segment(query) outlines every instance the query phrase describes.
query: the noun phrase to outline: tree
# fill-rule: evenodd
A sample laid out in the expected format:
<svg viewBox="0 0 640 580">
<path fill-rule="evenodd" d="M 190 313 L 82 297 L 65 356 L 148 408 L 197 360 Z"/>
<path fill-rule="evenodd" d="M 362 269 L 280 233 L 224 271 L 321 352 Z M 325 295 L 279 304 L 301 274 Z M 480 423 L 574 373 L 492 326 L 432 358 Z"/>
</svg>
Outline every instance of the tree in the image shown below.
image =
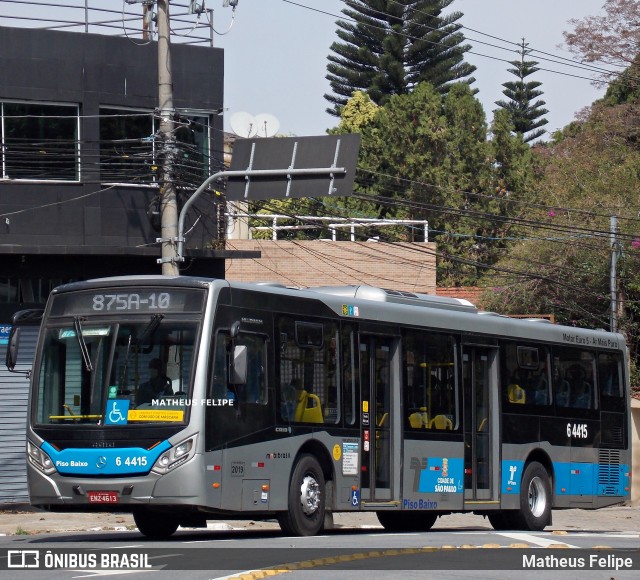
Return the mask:
<svg viewBox="0 0 640 580">
<path fill-rule="evenodd" d="M 619 265 L 620 285 L 623 290 L 623 315 L 618 326 L 625 335 L 637 368 L 640 355 L 640 238 L 637 234 L 637 212 L 640 205 L 640 155 L 637 144 L 640 133 L 640 107 L 633 105 L 607 106 L 596 103 L 586 117 L 575 123 L 556 138 L 556 142 L 538 150 L 536 154 L 545 157 L 544 174 L 536 187 L 548 206 L 532 205 L 525 216 L 531 226 L 524 229 L 526 235 L 497 266 L 499 274 L 493 273 L 487 276 L 487 284 L 501 289 L 484 303 L 487 308 L 511 314 L 553 313 L 559 323 L 583 327 L 608 327 L 610 306 L 609 277 L 610 260 L 609 225 L 611 215 L 617 215 L 621 231 L 622 255 Z"/>
<path fill-rule="evenodd" d="M 438 243 L 438 283 L 471 285 L 479 276 L 482 263 L 496 259 L 491 257 L 491 247 L 483 243 L 493 225 L 487 217 L 488 199 L 475 193 L 485 190 L 491 181 L 486 122 L 482 106 L 465 83 L 454 84 L 444 96 L 427 82 L 418 85 L 412 93 L 392 96 L 385 106 L 381 107 L 372 122 L 363 128 L 357 189 L 376 203 L 377 216 L 429 220 L 430 240 Z M 399 231 L 396 239 L 413 241 L 412 231 Z"/>
<path fill-rule="evenodd" d="M 366 91 L 375 104 L 384 105 L 392 95 L 409 93 L 421 82 L 428 81 L 440 91 L 446 92 L 451 84 L 462 79 L 471 84 L 475 80 L 470 76 L 476 68 L 464 62 L 464 53 L 471 47 L 463 44 L 464 37 L 457 22 L 463 14 L 457 11 L 442 17 L 441 12 L 454 0 L 345 0 L 346 7 L 341 11 L 348 19 L 337 21 L 337 34 L 342 42 L 334 42 L 331 47 L 333 54 L 328 56 L 327 76 L 333 92 L 324 96 L 333 105 L 326 111 L 340 117 L 341 109 L 356 90 Z"/>
<path fill-rule="evenodd" d="M 569 21 L 575 28 L 573 32 L 563 32 L 565 41 L 570 51 L 586 61 L 618 66 L 638 66 L 637 56 L 640 52 L 640 30 L 638 26 L 640 19 L 640 3 L 635 0 L 606 0 L 604 4 L 605 15 L 599 16 L 590 16 L 581 20 L 573 19 Z M 607 80 L 616 74 L 604 70 L 601 76 Z M 638 77 L 636 68 L 634 76 Z"/>
<path fill-rule="evenodd" d="M 640 71 L 640 54 L 630 66 L 621 73 L 619 77 L 615 79 L 611 82 L 603 99 L 604 104 L 612 106 L 623 104 L 640 104 L 640 84 L 638 74 Z"/>
<path fill-rule="evenodd" d="M 362 91 L 355 91 L 341 111 L 341 119 L 337 128 L 328 132 L 331 134 L 354 133 L 359 133 L 368 124 L 374 119 L 380 107 L 372 101 L 368 94 Z"/>
<path fill-rule="evenodd" d="M 526 78 L 539 70 L 536 61 L 526 60 L 527 55 L 531 52 L 523 38 L 520 48 L 520 60 L 510 61 L 514 68 L 508 69 L 509 72 L 516 76 L 518 80 L 502 83 L 505 88 L 503 94 L 510 100 L 506 101 L 502 100 L 495 102 L 498 106 L 508 111 L 513 121 L 515 131 L 523 136 L 524 143 L 530 142 L 542 136 L 546 131 L 541 128 L 549 122 L 542 117 L 549 111 L 544 108 L 545 101 L 541 100 L 533 101 L 544 93 L 538 89 L 542 83 L 535 81 L 525 82 Z"/>
</svg>

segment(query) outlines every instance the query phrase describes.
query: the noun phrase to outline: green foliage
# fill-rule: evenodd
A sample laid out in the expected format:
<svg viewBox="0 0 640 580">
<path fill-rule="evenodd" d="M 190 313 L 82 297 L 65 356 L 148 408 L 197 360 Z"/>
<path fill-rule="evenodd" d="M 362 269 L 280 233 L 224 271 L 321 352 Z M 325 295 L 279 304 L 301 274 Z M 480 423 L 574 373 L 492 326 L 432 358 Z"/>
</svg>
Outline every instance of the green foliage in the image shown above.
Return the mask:
<svg viewBox="0 0 640 580">
<path fill-rule="evenodd" d="M 510 134 L 511 125 L 504 115 L 500 117 L 502 125 L 496 125 L 494 142 L 488 142 L 486 122 L 482 107 L 466 83 L 455 84 L 444 97 L 428 83 L 422 83 L 409 95 L 394 95 L 362 131 L 362 146 L 359 166 L 363 171 L 358 182 L 359 190 L 370 196 L 379 216 L 406 219 L 428 219 L 432 238 L 438 245 L 437 280 L 440 285 L 468 285 L 476 283 L 486 267 L 496 261 L 506 245 L 511 226 L 506 218 L 520 209 L 512 203 L 530 183 L 533 173 L 531 152 L 521 139 Z M 398 232 L 399 239 L 414 240 L 410 232 Z M 503 198 L 497 199 L 492 193 L 498 189 Z"/>
<path fill-rule="evenodd" d="M 329 131 L 330 134 L 360 133 L 364 126 L 372 122 L 378 112 L 379 106 L 372 101 L 368 94 L 362 91 L 355 91 L 341 111 L 341 118 L 337 128 Z"/>
<path fill-rule="evenodd" d="M 487 276 L 486 285 L 500 288 L 498 293 L 488 295 L 485 306 L 503 313 L 524 314 L 554 314 L 559 322 L 575 326 L 608 328 L 611 304 L 609 282 L 611 252 L 609 239 L 610 215 L 616 215 L 619 219 L 622 250 L 619 261 L 619 283 L 622 290 L 619 329 L 626 335 L 632 357 L 636 362 L 640 354 L 640 239 L 638 235 L 638 208 L 640 204 L 640 152 L 637 147 L 640 136 L 640 107 L 632 105 L 607 106 L 601 103 L 593 107 L 586 118 L 565 129 L 553 143 L 534 152 L 539 158 L 537 167 L 544 170 L 537 182 L 538 194 L 547 206 L 545 210 L 529 206 L 525 217 L 537 224 L 535 228 L 525 229 L 526 238 L 512 248 L 511 252 L 497 264 L 503 274 Z M 552 210 L 548 209 L 549 204 L 557 207 Z"/>
<path fill-rule="evenodd" d="M 544 108 L 545 101 L 537 98 L 543 94 L 539 88 L 542 83 L 535 81 L 525 81 L 526 78 L 539 70 L 536 61 L 526 60 L 526 56 L 531 52 L 523 38 L 520 53 L 520 60 L 510 61 L 514 68 L 507 70 L 517 77 L 517 81 L 503 83 L 504 89 L 503 93 L 509 101 L 502 100 L 495 102 L 498 106 L 508 111 L 512 119 L 515 132 L 523 136 L 524 142 L 530 142 L 542 136 L 546 131 L 541 128 L 549 122 L 542 117 L 549 111 Z"/>
<path fill-rule="evenodd" d="M 640 74 L 640 55 L 634 59 L 632 64 L 617 78 L 611 82 L 603 99 L 603 103 L 607 105 L 612 106 L 623 104 L 640 104 L 640 84 L 639 80 Z"/>
<path fill-rule="evenodd" d="M 453 82 L 465 79 L 471 84 L 474 80 L 470 76 L 476 68 L 464 62 L 464 54 L 470 47 L 464 44 L 464 37 L 457 22 L 463 14 L 455 11 L 443 17 L 442 13 L 454 0 L 345 0 L 346 7 L 341 11 L 349 20 L 339 20 L 337 34 L 340 40 L 332 44 L 327 67 L 332 93 L 324 96 L 333 105 L 326 111 L 340 117 L 341 110 L 356 90 L 366 91 L 375 104 L 384 105 L 392 95 L 408 93 L 421 82 L 426 81 L 445 93 Z"/>
</svg>

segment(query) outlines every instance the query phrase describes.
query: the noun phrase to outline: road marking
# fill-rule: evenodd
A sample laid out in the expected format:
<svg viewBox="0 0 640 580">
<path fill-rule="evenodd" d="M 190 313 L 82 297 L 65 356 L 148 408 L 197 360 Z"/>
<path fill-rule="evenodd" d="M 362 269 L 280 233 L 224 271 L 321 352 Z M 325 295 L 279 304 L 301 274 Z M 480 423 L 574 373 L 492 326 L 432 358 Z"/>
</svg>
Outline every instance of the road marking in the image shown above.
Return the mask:
<svg viewBox="0 0 640 580">
<path fill-rule="evenodd" d="M 531 534 L 514 532 L 512 533 L 499 532 L 496 534 L 506 537 L 514 539 L 520 542 L 532 544 L 542 547 L 546 547 L 550 545 L 556 545 L 560 543 L 557 538 L 551 539 L 547 539 L 537 536 Z M 570 548 L 578 548 L 578 546 L 572 545 L 565 542 L 560 542 Z"/>
<path fill-rule="evenodd" d="M 568 532 L 567 535 L 579 537 L 592 537 L 615 538 L 640 538 L 640 534 L 625 533 L 607 532 L 598 533 L 592 532 Z"/>
</svg>

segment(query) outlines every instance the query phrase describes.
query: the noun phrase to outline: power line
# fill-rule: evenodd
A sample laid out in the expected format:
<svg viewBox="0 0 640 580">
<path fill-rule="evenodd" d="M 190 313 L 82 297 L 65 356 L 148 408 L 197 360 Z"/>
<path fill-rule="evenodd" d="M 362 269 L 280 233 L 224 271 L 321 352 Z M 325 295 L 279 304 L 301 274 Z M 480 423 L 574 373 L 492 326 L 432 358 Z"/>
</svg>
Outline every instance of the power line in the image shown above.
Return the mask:
<svg viewBox="0 0 640 580">
<path fill-rule="evenodd" d="M 412 40 L 418 40 L 446 48 L 451 48 L 445 44 L 435 41 L 428 40 L 380 26 L 366 23 L 362 23 L 347 17 L 316 8 L 311 7 L 292 0 L 280 0 L 283 2 L 305 9 L 335 18 L 359 24 L 365 27 L 384 31 L 390 34 L 403 37 Z M 539 70 L 563 76 L 585 80 L 595 83 L 607 84 L 605 81 L 571 73 L 559 71 L 547 68 L 539 67 Z M 587 70 L 594 72 L 602 72 L 601 68 L 591 65 L 570 61 L 574 64 L 565 64 L 561 62 L 553 61 L 558 64 L 572 68 Z M 511 60 L 471 50 L 467 50 L 466 53 L 492 60 L 503 62 L 507 64 L 511 64 Z M 621 72 L 607 71 L 609 74 L 625 78 Z M 391 16 L 389 14 L 381 11 L 372 10 L 382 15 Z M 503 50 L 509 50 L 507 48 L 494 46 Z M 551 60 L 544 57 L 538 57 L 542 60 Z M 488 44 L 481 41 L 476 40 L 474 41 L 483 44 Z M 473 42 L 473 39 L 466 39 Z M 510 42 L 503 39 L 504 42 Z"/>
</svg>

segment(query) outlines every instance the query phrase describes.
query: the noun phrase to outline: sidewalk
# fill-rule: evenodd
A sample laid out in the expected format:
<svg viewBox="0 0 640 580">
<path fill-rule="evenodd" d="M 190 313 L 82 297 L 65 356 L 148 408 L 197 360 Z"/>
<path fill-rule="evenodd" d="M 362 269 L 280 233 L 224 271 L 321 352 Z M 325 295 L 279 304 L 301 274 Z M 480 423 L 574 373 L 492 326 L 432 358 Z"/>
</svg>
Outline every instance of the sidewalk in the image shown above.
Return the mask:
<svg viewBox="0 0 640 580">
<path fill-rule="evenodd" d="M 116 530 L 118 531 L 137 530 L 131 514 L 125 513 L 52 513 L 32 508 L 27 505 L 6 505 L 0 505 L 0 536 L 24 535 L 78 531 Z M 546 531 L 571 532 L 581 531 L 598 532 L 640 532 L 640 507 L 613 507 L 599 510 L 557 510 L 553 512 L 553 525 L 548 527 Z M 438 519 L 433 529 L 492 529 L 487 519 L 471 514 L 452 514 Z M 334 523 L 336 527 L 381 527 L 373 513 L 339 513 L 334 515 Z M 223 530 L 238 529 L 280 529 L 275 521 L 257 522 L 246 520 L 208 521 L 209 529 Z"/>
</svg>

